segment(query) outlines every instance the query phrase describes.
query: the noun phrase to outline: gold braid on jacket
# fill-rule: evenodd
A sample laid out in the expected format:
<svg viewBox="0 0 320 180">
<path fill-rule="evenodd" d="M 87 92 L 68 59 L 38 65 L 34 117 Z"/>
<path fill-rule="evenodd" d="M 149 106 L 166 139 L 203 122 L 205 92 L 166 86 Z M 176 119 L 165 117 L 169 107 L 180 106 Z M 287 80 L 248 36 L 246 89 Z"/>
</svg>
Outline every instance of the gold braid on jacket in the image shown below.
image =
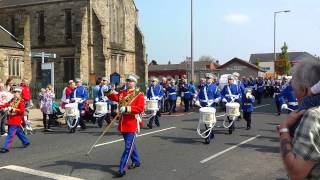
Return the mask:
<svg viewBox="0 0 320 180">
<path fill-rule="evenodd" d="M 132 102 L 132 100 L 136 98 L 139 94 L 139 90 L 137 89 L 135 89 L 133 93 L 131 93 L 128 95 L 120 99 L 119 103 L 120 107 L 128 105 L 131 105 L 127 103 Z"/>
<path fill-rule="evenodd" d="M 22 99 L 20 96 L 20 98 L 16 98 L 16 96 L 10 104 L 10 105 L 13 109 L 13 110 L 17 109 Z"/>
</svg>

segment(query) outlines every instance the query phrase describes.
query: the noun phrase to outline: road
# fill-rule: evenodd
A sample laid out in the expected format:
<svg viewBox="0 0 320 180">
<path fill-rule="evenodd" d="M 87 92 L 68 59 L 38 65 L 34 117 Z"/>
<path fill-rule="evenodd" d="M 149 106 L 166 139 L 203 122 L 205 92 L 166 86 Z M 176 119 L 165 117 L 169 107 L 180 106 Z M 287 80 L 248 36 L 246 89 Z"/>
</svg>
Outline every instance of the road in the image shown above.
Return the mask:
<svg viewBox="0 0 320 180">
<path fill-rule="evenodd" d="M 208 145 L 204 144 L 204 140 L 199 137 L 196 132 L 199 114 L 195 112 L 173 116 L 163 115 L 161 119 L 161 127 L 150 129 L 143 128 L 136 141 L 141 160 L 142 166 L 133 170 L 129 170 L 126 176 L 121 179 L 140 180 L 192 180 L 199 179 L 204 180 L 208 179 L 223 180 L 257 180 L 286 179 L 286 174 L 279 155 L 278 137 L 274 130 L 276 126 L 286 115 L 276 116 L 273 100 L 264 100 L 263 105 L 257 106 L 253 115 L 253 127 L 250 131 L 245 129 L 246 125 L 244 119 L 236 123 L 236 130 L 233 135 L 228 135 L 226 130 L 221 127 L 215 128 L 215 140 Z M 106 134 L 89 156 L 84 156 L 91 145 L 101 133 L 101 130 L 94 125 L 89 125 L 88 129 L 84 131 L 79 130 L 74 134 L 69 134 L 65 128 L 55 128 L 55 132 L 51 133 L 38 132 L 30 137 L 31 145 L 27 148 L 22 148 L 19 139 L 15 139 L 12 150 L 6 154 L 0 154 L 0 179 L 22 179 L 26 180 L 45 179 L 88 179 L 92 180 L 113 179 L 118 169 L 118 165 L 124 144 L 120 135 L 114 127 Z M 222 125 L 223 113 L 218 112 L 218 125 Z M 3 143 L 4 138 L 0 138 L 0 143 Z"/>
</svg>

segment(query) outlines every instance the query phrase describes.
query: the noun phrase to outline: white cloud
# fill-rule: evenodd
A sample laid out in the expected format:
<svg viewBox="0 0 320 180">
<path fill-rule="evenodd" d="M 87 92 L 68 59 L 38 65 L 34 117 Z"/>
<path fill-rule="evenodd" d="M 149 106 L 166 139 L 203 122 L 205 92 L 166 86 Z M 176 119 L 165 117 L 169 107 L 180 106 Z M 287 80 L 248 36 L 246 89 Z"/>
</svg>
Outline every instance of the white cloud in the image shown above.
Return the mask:
<svg viewBox="0 0 320 180">
<path fill-rule="evenodd" d="M 234 13 L 235 14 L 230 14 L 224 17 L 224 21 L 230 24 L 241 25 L 249 23 L 250 19 L 249 16 L 248 16 L 244 14 Z"/>
</svg>

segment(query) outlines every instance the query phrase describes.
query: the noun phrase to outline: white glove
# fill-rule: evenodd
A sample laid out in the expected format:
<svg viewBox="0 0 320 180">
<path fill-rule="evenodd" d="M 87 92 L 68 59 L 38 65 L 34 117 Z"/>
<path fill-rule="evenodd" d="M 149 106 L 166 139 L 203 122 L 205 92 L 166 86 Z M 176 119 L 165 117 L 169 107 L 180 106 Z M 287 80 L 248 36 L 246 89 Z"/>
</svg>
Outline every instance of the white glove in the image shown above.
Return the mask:
<svg viewBox="0 0 320 180">
<path fill-rule="evenodd" d="M 158 100 L 161 99 L 157 96 L 155 96 L 150 99 L 154 100 Z"/>
<path fill-rule="evenodd" d="M 284 109 L 288 109 L 288 105 L 286 104 L 282 104 L 281 109 L 283 110 Z"/>
<path fill-rule="evenodd" d="M 222 100 L 222 102 L 227 103 L 227 101 L 224 97 Z"/>
<path fill-rule="evenodd" d="M 219 103 L 220 102 L 220 98 L 216 98 L 215 100 L 214 98 L 214 103 Z"/>
<path fill-rule="evenodd" d="M 239 99 L 240 97 L 240 95 L 236 95 L 235 98 L 235 99 Z"/>
<path fill-rule="evenodd" d="M 276 94 L 274 92 L 273 97 L 274 99 L 276 95 Z"/>
<path fill-rule="evenodd" d="M 10 105 L 8 108 L 8 111 L 11 111 L 12 109 L 12 107 Z"/>
<path fill-rule="evenodd" d="M 119 113 L 125 113 L 126 109 L 126 107 L 122 106 L 124 107 L 121 107 L 119 111 L 121 112 Z"/>
<path fill-rule="evenodd" d="M 65 103 L 69 104 L 70 103 L 70 99 L 66 99 L 65 102 Z"/>
<path fill-rule="evenodd" d="M 195 103 L 195 105 L 201 107 L 200 102 L 198 99 Z"/>
<path fill-rule="evenodd" d="M 81 99 L 82 100 L 78 100 L 78 103 L 83 103 L 85 101 Z"/>
<path fill-rule="evenodd" d="M 75 98 L 71 98 L 71 101 L 75 102 L 77 100 Z"/>
<path fill-rule="evenodd" d="M 107 101 L 109 99 L 107 97 L 103 96 L 102 99 L 103 101 Z"/>
<path fill-rule="evenodd" d="M 98 102 L 99 100 L 99 98 L 95 98 L 95 102 Z"/>
</svg>

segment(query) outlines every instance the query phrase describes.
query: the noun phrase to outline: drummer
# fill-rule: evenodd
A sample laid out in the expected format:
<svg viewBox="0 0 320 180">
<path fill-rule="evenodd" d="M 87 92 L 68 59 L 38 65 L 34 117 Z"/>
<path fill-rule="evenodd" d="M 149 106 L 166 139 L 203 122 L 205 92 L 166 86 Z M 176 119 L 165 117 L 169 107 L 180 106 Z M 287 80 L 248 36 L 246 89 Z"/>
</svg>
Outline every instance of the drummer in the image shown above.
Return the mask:
<svg viewBox="0 0 320 180">
<path fill-rule="evenodd" d="M 196 105 L 202 107 L 213 107 L 215 108 L 217 106 L 221 99 L 221 95 L 218 89 L 218 88 L 214 82 L 214 75 L 210 73 L 206 73 L 205 75 L 206 81 L 206 85 L 202 86 L 200 89 L 200 91 L 197 97 Z M 209 137 L 208 136 L 208 141 L 206 141 L 207 144 L 211 142 L 209 141 L 214 138 L 214 133 L 212 130 L 211 133 Z M 211 128 L 206 126 L 206 129 Z"/>
<path fill-rule="evenodd" d="M 237 86 L 238 85 L 234 84 L 234 76 L 230 75 L 228 77 L 228 84 L 224 86 L 224 87 L 221 93 L 222 97 L 222 102 L 225 103 L 237 102 L 240 103 L 241 91 Z M 233 123 L 232 125 L 229 129 L 229 134 L 232 134 L 232 131 L 236 130 Z M 229 123 L 233 122 L 232 121 L 228 116 Z"/>
<path fill-rule="evenodd" d="M 152 77 L 151 80 L 151 84 L 149 88 L 148 89 L 147 94 L 147 98 L 151 100 L 157 100 L 158 102 L 158 106 L 160 110 L 161 103 L 161 99 L 162 99 L 164 94 L 163 89 L 159 83 L 159 82 L 158 78 L 154 77 Z M 147 125 L 151 130 L 153 126 L 153 122 L 155 122 L 156 126 L 160 126 L 159 118 L 161 115 L 159 109 L 154 116 L 150 119 L 148 124 Z"/>
</svg>

